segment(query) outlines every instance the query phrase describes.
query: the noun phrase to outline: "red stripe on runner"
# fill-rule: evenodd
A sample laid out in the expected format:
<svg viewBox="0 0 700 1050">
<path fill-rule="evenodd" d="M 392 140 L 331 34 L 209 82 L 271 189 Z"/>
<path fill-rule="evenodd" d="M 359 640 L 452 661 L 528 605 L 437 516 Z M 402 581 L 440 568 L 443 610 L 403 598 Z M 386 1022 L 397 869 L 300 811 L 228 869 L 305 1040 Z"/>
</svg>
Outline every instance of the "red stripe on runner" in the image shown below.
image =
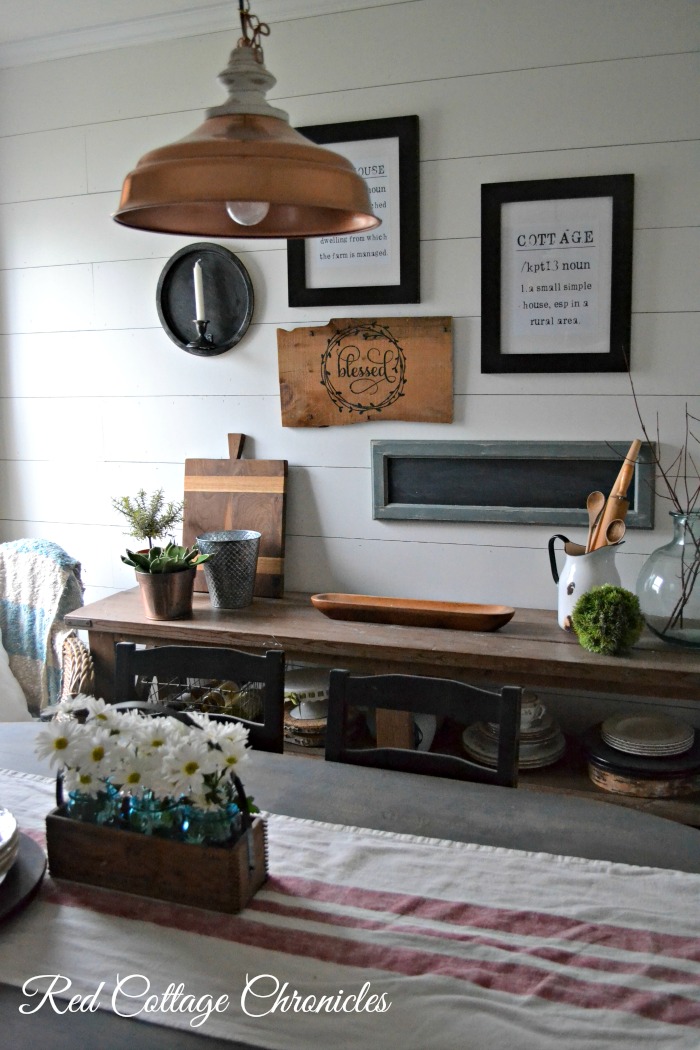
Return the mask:
<svg viewBox="0 0 700 1050">
<path fill-rule="evenodd" d="M 551 937 L 580 940 L 590 943 L 650 954 L 659 953 L 700 963 L 700 938 L 683 936 L 604 923 L 595 923 L 541 911 L 504 908 L 347 886 L 303 878 L 286 876 L 269 879 L 268 888 L 295 898 L 304 897 L 324 902 L 433 920 L 458 926 L 468 925 L 527 936 Z"/>
<path fill-rule="evenodd" d="M 401 936 L 408 935 L 439 939 L 447 943 L 452 942 L 486 946 L 532 958 L 538 958 L 564 966 L 570 965 L 602 972 L 643 975 L 649 979 L 694 986 L 700 988 L 700 973 L 694 973 L 654 963 L 623 961 L 582 954 L 577 946 L 570 948 L 539 945 L 518 945 L 494 938 L 476 934 L 401 923 L 398 927 L 382 921 L 341 914 L 337 912 L 324 912 L 297 904 L 287 904 L 270 900 L 266 897 L 257 897 L 250 901 L 247 907 L 251 911 L 350 929 L 373 930 L 386 930 Z"/>
<path fill-rule="evenodd" d="M 21 826 L 21 832 L 24 834 L 38 845 L 46 852 L 46 839 L 45 832 L 42 830 Z"/>
<path fill-rule="evenodd" d="M 405 976 L 443 976 L 465 981 L 477 986 L 520 996 L 532 996 L 585 1009 L 602 1009 L 635 1014 L 645 1018 L 675 1025 L 700 1027 L 700 1006 L 680 996 L 641 991 L 618 984 L 594 985 L 577 978 L 510 962 L 498 963 L 459 958 L 441 953 L 368 943 L 266 925 L 240 915 L 232 916 L 154 901 L 90 887 L 49 881 L 42 891 L 43 898 L 64 906 L 84 907 L 100 913 L 139 920 L 263 949 L 340 965 L 391 972 Z"/>
</svg>

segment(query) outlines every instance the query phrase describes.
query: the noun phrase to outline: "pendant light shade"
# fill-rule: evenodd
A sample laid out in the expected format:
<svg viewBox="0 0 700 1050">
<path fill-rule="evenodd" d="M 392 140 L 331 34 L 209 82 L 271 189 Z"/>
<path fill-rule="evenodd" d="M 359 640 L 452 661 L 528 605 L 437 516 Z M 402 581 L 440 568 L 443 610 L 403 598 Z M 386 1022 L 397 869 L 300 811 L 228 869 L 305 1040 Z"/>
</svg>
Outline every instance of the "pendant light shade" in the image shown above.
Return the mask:
<svg viewBox="0 0 700 1050">
<path fill-rule="evenodd" d="M 251 16 L 241 0 L 241 20 L 244 33 L 220 78 L 230 93 L 227 103 L 207 111 L 204 123 L 184 139 L 145 154 L 125 179 L 120 204 L 113 218 L 123 225 L 154 232 L 222 238 L 301 238 L 368 230 L 380 224 L 372 212 L 367 186 L 348 160 L 311 142 L 290 126 L 287 114 L 266 102 L 265 94 L 277 82 L 263 65 L 259 37 L 268 28 Z"/>
</svg>

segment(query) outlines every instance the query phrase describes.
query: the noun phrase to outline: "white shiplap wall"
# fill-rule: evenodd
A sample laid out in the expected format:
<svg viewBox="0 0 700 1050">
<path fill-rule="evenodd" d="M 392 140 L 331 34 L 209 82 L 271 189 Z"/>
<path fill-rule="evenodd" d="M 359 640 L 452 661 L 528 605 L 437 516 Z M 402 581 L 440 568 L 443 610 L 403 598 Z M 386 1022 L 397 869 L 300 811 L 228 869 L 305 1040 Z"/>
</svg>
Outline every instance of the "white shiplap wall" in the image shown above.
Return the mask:
<svg viewBox="0 0 700 1050">
<path fill-rule="evenodd" d="M 82 561 L 88 601 L 132 584 L 134 578 L 118 559 L 126 541 L 109 497 L 162 486 L 170 499 L 181 496 L 184 457 L 224 457 L 228 431 L 246 432 L 248 456 L 289 459 L 290 468 L 286 580 L 288 590 L 334 590 L 555 607 L 545 545 L 554 527 L 372 521 L 370 443 L 371 438 L 630 440 L 639 432 L 625 375 L 483 376 L 480 372 L 480 186 L 482 182 L 633 172 L 636 177 L 633 315 L 633 372 L 643 411 L 653 427 L 657 411 L 667 453 L 681 441 L 683 405 L 690 395 L 700 415 L 698 280 L 700 221 L 698 69 L 699 7 L 693 0 L 403 0 L 369 8 L 279 21 L 265 46 L 266 62 L 279 81 L 271 96 L 298 125 L 418 113 L 421 127 L 421 230 L 422 304 L 385 308 L 385 314 L 454 316 L 455 422 L 448 426 L 376 422 L 321 430 L 281 428 L 275 328 L 344 316 L 348 308 L 299 310 L 287 307 L 285 243 L 227 242 L 250 271 L 256 298 L 254 321 L 242 343 L 223 356 L 204 361 L 180 351 L 159 328 L 155 304 L 156 281 L 168 257 L 190 240 L 128 231 L 110 221 L 123 177 L 143 152 L 189 132 L 223 96 L 215 79 L 236 39 L 235 30 L 4 69 L 0 82 L 0 541 L 29 535 L 53 538 Z M 632 532 L 617 559 L 624 585 L 632 587 L 643 559 L 670 531 L 660 503 L 655 532 Z M 264 19 L 265 2 L 253 6 Z"/>
</svg>

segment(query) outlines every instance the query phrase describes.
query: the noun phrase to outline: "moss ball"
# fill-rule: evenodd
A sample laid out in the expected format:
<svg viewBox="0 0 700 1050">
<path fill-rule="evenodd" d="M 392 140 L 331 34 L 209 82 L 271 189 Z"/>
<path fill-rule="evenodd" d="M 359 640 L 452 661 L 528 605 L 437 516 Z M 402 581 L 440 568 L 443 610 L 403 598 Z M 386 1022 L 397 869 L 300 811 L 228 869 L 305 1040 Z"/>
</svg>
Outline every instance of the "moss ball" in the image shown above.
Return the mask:
<svg viewBox="0 0 700 1050">
<path fill-rule="evenodd" d="M 585 593 L 578 599 L 572 614 L 572 626 L 582 647 L 592 652 L 608 655 L 616 655 L 629 649 L 639 638 L 644 627 L 644 621 L 636 595 L 626 589 L 608 584 L 604 584 Z"/>
</svg>

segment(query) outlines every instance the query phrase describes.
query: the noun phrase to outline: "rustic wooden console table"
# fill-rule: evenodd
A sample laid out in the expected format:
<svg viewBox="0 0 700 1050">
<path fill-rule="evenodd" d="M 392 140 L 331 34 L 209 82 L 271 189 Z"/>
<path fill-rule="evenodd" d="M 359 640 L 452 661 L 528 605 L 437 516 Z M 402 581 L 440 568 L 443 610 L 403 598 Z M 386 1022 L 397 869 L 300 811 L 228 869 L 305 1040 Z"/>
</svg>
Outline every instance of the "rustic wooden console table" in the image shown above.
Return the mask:
<svg viewBox="0 0 700 1050">
<path fill-rule="evenodd" d="M 112 595 L 75 611 L 65 618 L 70 627 L 87 631 L 96 669 L 96 695 L 114 700 L 114 644 L 124 640 L 151 645 L 172 643 L 226 645 L 248 650 L 283 649 L 288 661 L 346 668 L 367 673 L 396 672 L 461 678 L 486 686 L 514 684 L 529 688 L 543 688 L 646 697 L 660 700 L 668 707 L 679 701 L 700 701 L 700 653 L 666 646 L 647 631 L 635 648 L 625 657 L 606 657 L 585 652 L 575 638 L 559 628 L 553 611 L 518 609 L 510 623 L 493 633 L 380 625 L 327 619 L 311 605 L 308 594 L 290 594 L 282 599 L 256 599 L 246 610 L 213 610 L 207 594 L 195 594 L 193 618 L 179 621 L 155 621 L 145 618 L 138 588 Z M 598 798 L 693 824 L 700 824 L 700 806 L 695 795 L 687 800 L 638 798 L 601 792 L 588 781 L 585 764 L 572 762 L 521 775 L 521 786 L 582 796 L 594 793 Z M 411 726 L 406 716 L 384 711 L 376 723 L 380 743 L 410 747 Z"/>
<path fill-rule="evenodd" d="M 249 607 L 239 610 L 219 610 L 212 608 L 207 594 L 195 594 L 193 618 L 179 621 L 156 621 L 145 618 L 138 588 L 115 594 L 74 611 L 65 618 L 68 626 L 87 631 L 95 663 L 97 695 L 113 700 L 114 643 L 123 639 L 152 645 L 168 643 L 226 645 L 248 650 L 283 649 L 289 661 L 336 666 L 373 673 L 389 671 L 447 677 L 465 677 L 486 684 L 503 684 L 662 698 L 669 704 L 679 700 L 700 700 L 700 652 L 666 646 L 648 632 L 626 657 L 606 657 L 584 651 L 573 636 L 559 629 L 554 611 L 518 609 L 510 623 L 494 632 L 471 632 L 330 620 L 314 608 L 305 594 L 291 594 L 281 599 L 255 599 Z"/>
</svg>

